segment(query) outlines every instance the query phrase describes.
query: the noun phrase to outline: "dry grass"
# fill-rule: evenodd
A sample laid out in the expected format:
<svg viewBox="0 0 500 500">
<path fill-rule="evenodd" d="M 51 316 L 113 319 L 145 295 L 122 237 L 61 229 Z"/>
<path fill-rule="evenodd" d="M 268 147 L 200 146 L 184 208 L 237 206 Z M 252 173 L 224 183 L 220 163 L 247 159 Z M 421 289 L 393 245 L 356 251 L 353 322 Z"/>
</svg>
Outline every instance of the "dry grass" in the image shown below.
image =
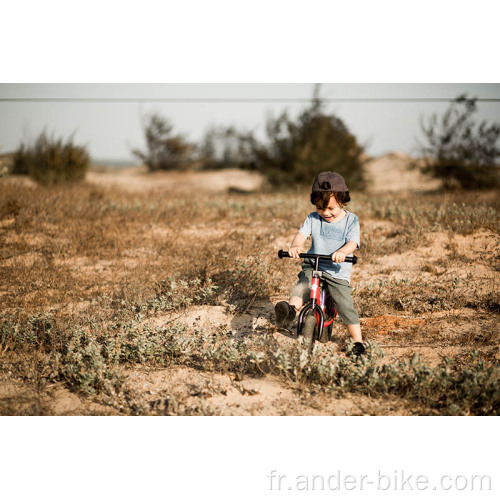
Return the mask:
<svg viewBox="0 0 500 500">
<path fill-rule="evenodd" d="M 156 413 L 139 389 L 127 385 L 124 370 L 183 365 L 204 372 L 216 372 L 251 377 L 266 375 L 279 376 L 282 384 L 294 384 L 303 399 L 318 387 L 332 392 L 336 378 L 324 367 L 329 363 L 343 363 L 341 354 L 330 352 L 319 376 L 318 365 L 311 364 L 300 377 L 293 370 L 303 362 L 294 358 L 295 344 L 281 348 L 272 325 L 259 337 L 251 337 L 235 347 L 231 331 L 221 327 L 216 334 L 168 325 L 156 331 L 151 322 L 175 313 L 178 317 L 194 306 L 224 306 L 233 314 L 246 314 L 257 301 L 273 302 L 287 295 L 298 269 L 295 263 L 276 259 L 277 250 L 285 247 L 311 208 L 306 192 L 292 191 L 279 193 L 167 194 L 155 190 L 133 193 L 85 184 L 61 188 L 31 187 L 15 179 L 1 179 L 0 184 L 0 294 L 2 306 L 0 347 L 3 383 L 26 383 L 35 394 L 32 406 L 1 398 L 2 414 L 54 412 L 43 397 L 55 382 L 78 394 L 87 394 L 114 411 L 135 414 Z M 483 377 L 498 364 L 498 334 L 494 332 L 499 310 L 498 279 L 498 247 L 480 251 L 483 239 L 490 242 L 499 229 L 499 198 L 497 192 L 452 195 L 430 194 L 412 197 L 354 195 L 349 209 L 358 214 L 362 223 L 361 263 L 355 274 L 355 298 L 362 317 L 367 319 L 364 329 L 366 340 L 383 345 L 407 376 L 407 361 L 419 346 L 458 345 L 447 384 L 458 384 L 465 369 Z M 461 406 L 451 395 L 449 403 L 423 389 L 413 393 L 399 372 L 392 376 L 399 408 L 407 408 L 410 401 L 417 401 L 415 413 L 498 413 L 498 399 L 495 404 Z M 365 382 L 369 368 L 360 369 L 347 355 L 346 368 L 356 375 L 345 378 L 343 396 L 361 394 L 382 398 L 384 389 Z M 184 405 L 182 411 L 165 410 L 161 412 L 193 414 L 217 412 L 204 405 Z M 470 247 L 468 238 L 477 238 L 477 248 Z M 372 368 L 380 365 L 380 357 L 374 356 Z M 279 350 L 291 360 L 288 365 L 279 355 Z M 428 386 L 437 391 L 436 378 Z M 387 255 L 396 260 L 385 265 Z M 477 362 L 485 364 L 478 373 Z M 386 318 L 399 317 L 399 323 Z M 476 273 L 476 258 L 481 267 Z"/>
</svg>

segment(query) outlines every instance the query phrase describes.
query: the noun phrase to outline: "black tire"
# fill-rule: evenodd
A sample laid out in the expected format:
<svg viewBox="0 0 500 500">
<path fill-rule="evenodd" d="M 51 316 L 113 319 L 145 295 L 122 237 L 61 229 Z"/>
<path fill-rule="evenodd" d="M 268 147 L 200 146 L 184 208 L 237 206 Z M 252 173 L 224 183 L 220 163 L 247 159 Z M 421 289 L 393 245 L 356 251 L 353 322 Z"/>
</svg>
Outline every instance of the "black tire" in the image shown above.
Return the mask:
<svg viewBox="0 0 500 500">
<path fill-rule="evenodd" d="M 324 343 L 326 343 L 330 341 L 331 340 L 332 330 L 332 324 L 331 324 L 328 326 L 324 327 L 320 338 L 319 337 L 319 342 Z"/>
<path fill-rule="evenodd" d="M 309 313 L 304 320 L 304 324 L 302 329 L 302 333 L 304 338 L 304 346 L 308 351 L 309 354 L 312 354 L 313 349 L 316 336 L 317 320 L 314 314 Z"/>
</svg>

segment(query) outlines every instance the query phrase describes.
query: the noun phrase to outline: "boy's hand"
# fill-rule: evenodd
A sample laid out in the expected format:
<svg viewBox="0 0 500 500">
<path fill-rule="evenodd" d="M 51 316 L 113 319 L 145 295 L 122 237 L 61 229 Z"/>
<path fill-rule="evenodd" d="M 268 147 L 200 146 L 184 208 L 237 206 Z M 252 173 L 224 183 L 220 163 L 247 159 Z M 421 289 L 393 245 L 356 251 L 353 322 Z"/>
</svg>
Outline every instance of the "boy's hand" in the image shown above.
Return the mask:
<svg viewBox="0 0 500 500">
<path fill-rule="evenodd" d="M 290 256 L 296 259 L 300 259 L 299 254 L 303 252 L 303 247 L 297 246 L 293 246 L 289 248 L 288 252 Z"/>
<path fill-rule="evenodd" d="M 341 251 L 337 251 L 333 253 L 331 257 L 333 262 L 339 263 L 344 262 L 347 255 L 347 254 Z"/>
</svg>

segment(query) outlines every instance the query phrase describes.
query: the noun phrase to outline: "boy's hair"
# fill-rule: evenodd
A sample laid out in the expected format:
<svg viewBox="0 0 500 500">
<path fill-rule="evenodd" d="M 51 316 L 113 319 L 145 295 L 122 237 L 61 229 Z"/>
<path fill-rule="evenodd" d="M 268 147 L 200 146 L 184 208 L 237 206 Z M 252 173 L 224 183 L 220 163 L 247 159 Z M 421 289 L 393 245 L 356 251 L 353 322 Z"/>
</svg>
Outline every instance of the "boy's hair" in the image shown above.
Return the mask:
<svg viewBox="0 0 500 500">
<path fill-rule="evenodd" d="M 331 197 L 334 197 L 337 202 L 341 207 L 344 206 L 351 200 L 348 191 L 343 192 L 331 191 L 313 191 L 310 196 L 310 200 L 312 204 L 319 208 L 324 209 L 328 206 L 329 201 Z"/>
</svg>

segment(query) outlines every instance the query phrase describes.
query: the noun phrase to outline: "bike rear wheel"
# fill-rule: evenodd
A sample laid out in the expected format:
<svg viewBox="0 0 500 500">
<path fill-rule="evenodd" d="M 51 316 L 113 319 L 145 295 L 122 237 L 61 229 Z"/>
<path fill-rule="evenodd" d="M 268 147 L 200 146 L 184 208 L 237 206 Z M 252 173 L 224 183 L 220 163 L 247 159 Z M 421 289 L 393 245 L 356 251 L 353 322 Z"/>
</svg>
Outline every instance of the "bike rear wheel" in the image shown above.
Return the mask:
<svg viewBox="0 0 500 500">
<path fill-rule="evenodd" d="M 304 326 L 303 324 L 302 332 L 304 340 L 304 346 L 308 351 L 309 354 L 313 354 L 312 353 L 317 335 L 316 336 L 317 324 L 317 317 L 312 313 L 308 313 L 304 321 Z"/>
</svg>

